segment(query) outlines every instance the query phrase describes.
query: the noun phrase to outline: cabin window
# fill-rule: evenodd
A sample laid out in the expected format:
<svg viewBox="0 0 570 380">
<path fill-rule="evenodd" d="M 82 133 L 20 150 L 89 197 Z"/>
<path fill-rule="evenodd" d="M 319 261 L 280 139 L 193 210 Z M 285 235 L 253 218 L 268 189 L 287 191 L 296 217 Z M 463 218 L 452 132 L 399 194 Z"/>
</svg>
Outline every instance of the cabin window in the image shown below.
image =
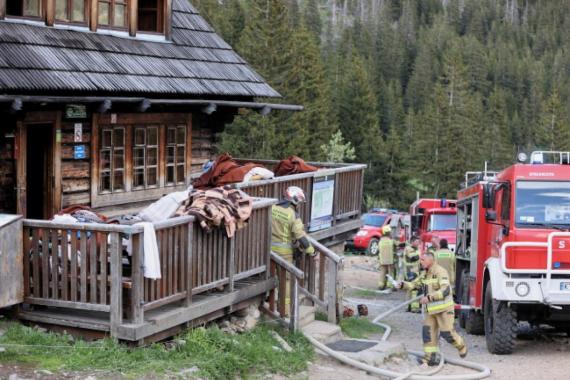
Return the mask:
<svg viewBox="0 0 570 380">
<path fill-rule="evenodd" d="M 75 22 L 85 22 L 86 0 L 56 0 L 56 18 L 58 21 Z"/>
<path fill-rule="evenodd" d="M 105 26 L 121 28 L 125 28 L 127 24 L 127 0 L 98 0 L 98 25 Z"/>
<path fill-rule="evenodd" d="M 134 131 L 133 154 L 133 188 L 136 189 L 156 187 L 158 184 L 159 147 L 159 130 L 157 126 L 151 126 L 149 127 L 135 127 Z"/>
<path fill-rule="evenodd" d="M 123 191 L 125 187 L 125 128 L 119 127 L 117 128 L 106 128 L 102 130 L 101 138 L 100 161 L 100 190 L 103 192 L 108 192 Z"/>
<path fill-rule="evenodd" d="M 185 114 L 156 113 L 158 114 L 119 114 L 112 117 L 108 114 L 101 114 L 97 116 L 93 139 L 98 142 L 93 146 L 92 169 L 93 173 L 91 199 L 92 207 L 100 207 L 118 204 L 137 202 L 156 199 L 173 190 L 184 190 L 189 182 L 189 174 L 191 166 L 191 115 Z"/>
<path fill-rule="evenodd" d="M 186 155 L 185 148 L 186 135 L 185 130 L 185 126 L 178 126 L 174 127 L 168 127 L 167 131 L 166 154 L 166 181 L 168 185 L 180 184 L 185 182 L 185 159 Z"/>
<path fill-rule="evenodd" d="M 42 0 L 6 0 L 6 14 L 10 16 L 29 17 L 40 17 L 42 9 Z"/>
<path fill-rule="evenodd" d="M 138 23 L 137 27 L 139 31 L 148 32 L 156 32 L 161 33 L 163 32 L 164 18 L 164 5 L 163 0 L 139 0 L 138 5 Z"/>
</svg>

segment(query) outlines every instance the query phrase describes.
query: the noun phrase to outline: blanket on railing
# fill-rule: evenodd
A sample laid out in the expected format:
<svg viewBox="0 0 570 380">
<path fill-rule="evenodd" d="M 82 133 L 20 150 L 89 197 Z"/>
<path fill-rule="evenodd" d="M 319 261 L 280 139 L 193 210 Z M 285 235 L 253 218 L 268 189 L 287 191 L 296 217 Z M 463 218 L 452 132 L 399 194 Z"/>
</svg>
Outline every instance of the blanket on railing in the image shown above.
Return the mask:
<svg viewBox="0 0 570 380">
<path fill-rule="evenodd" d="M 291 156 L 279 162 L 275 168 L 274 172 L 277 177 L 282 176 L 302 173 L 313 172 L 318 170 L 318 168 L 314 166 L 307 164 L 304 160 L 299 157 L 295 156 Z"/>
<path fill-rule="evenodd" d="M 182 206 L 177 213 L 177 215 L 192 215 L 197 218 L 202 228 L 208 232 L 223 225 L 225 228 L 226 234 L 229 238 L 233 237 L 236 231 L 244 227 L 252 212 L 253 206 L 252 198 L 241 190 L 226 187 L 222 188 L 217 188 L 204 191 L 198 190 L 191 193 L 189 198 Z"/>
</svg>

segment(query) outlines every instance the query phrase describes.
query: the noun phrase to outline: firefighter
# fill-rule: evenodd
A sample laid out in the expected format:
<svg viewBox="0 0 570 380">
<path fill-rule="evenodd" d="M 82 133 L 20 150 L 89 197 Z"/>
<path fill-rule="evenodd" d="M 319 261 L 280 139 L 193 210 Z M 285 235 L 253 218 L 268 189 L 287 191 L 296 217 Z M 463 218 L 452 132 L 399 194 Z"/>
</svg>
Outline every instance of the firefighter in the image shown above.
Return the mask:
<svg viewBox="0 0 570 380">
<path fill-rule="evenodd" d="M 456 258 L 454 253 L 449 248 L 447 239 L 441 239 L 439 243 L 439 248 L 434 254 L 435 259 L 437 264 L 441 266 L 448 272 L 452 289 L 455 289 L 455 282 L 456 262 Z"/>
<path fill-rule="evenodd" d="M 439 351 L 438 342 L 440 334 L 443 338 L 457 349 L 461 358 L 466 357 L 468 351 L 467 346 L 464 340 L 454 329 L 454 305 L 448 272 L 435 262 L 434 254 L 430 252 L 425 252 L 420 259 L 420 262 L 425 271 L 419 278 L 412 282 L 400 282 L 397 288 L 403 288 L 407 290 L 416 289 L 424 294 L 419 303 L 425 306 L 427 312 L 423 323 L 422 336 L 424 348 L 424 356 L 421 360 L 422 364 L 430 366 L 436 365 L 439 361 Z"/>
<path fill-rule="evenodd" d="M 430 248 L 429 246 L 427 250 L 433 252 L 431 253 L 435 253 L 440 247 L 440 238 L 436 236 L 432 236 Z"/>
<path fill-rule="evenodd" d="M 384 226 L 382 230 L 382 236 L 379 242 L 379 262 L 380 276 L 378 285 L 380 290 L 387 288 L 392 288 L 392 283 L 388 281 L 386 275 L 389 274 L 393 276 L 394 259 L 394 255 L 396 243 L 390 236 L 391 232 L 391 226 Z"/>
<path fill-rule="evenodd" d="M 299 204 L 306 202 L 306 198 L 302 189 L 293 185 L 285 190 L 283 200 L 272 208 L 272 227 L 271 250 L 279 255 L 288 262 L 293 264 L 296 244 L 302 251 L 312 257 L 315 255 L 315 250 L 309 241 L 306 233 L 304 229 L 304 225 L 297 211 Z M 287 285 L 286 301 L 287 309 L 290 302 L 290 287 Z"/>
<path fill-rule="evenodd" d="M 405 280 L 409 282 L 413 281 L 419 276 L 420 272 L 419 238 L 415 236 L 411 238 L 411 242 L 405 246 L 403 258 L 404 262 Z M 416 313 L 420 311 L 420 305 L 418 301 L 417 301 L 409 305 L 408 311 Z M 417 296 L 417 290 L 413 289 L 408 291 L 407 295 L 407 299 L 413 298 Z"/>
</svg>

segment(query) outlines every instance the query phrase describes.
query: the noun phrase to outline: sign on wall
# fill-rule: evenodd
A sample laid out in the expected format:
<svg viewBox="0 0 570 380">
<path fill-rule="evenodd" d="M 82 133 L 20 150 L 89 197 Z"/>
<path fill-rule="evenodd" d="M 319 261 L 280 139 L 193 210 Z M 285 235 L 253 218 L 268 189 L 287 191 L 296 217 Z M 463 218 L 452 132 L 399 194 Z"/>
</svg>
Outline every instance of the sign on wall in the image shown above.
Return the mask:
<svg viewBox="0 0 570 380">
<path fill-rule="evenodd" d="M 65 108 L 65 118 L 68 119 L 83 119 L 87 118 L 87 109 L 85 105 L 79 104 L 68 104 Z"/>
<path fill-rule="evenodd" d="M 314 179 L 312 192 L 311 215 L 311 219 L 309 227 L 310 232 L 316 231 L 332 227 L 333 215 L 333 205 L 335 181 L 334 175 L 327 175 L 320 177 L 315 177 Z"/>
<path fill-rule="evenodd" d="M 75 146 L 74 147 L 74 159 L 85 159 L 86 157 L 86 146 L 84 145 L 77 145 Z"/>
</svg>

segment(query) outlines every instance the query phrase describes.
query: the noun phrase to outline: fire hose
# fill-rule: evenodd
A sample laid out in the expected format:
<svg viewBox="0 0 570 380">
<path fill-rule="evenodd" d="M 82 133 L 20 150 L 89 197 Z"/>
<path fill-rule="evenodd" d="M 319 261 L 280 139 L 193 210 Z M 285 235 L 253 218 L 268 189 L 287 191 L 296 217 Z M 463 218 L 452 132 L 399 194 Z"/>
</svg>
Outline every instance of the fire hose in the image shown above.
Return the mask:
<svg viewBox="0 0 570 380">
<path fill-rule="evenodd" d="M 441 355 L 440 363 L 435 369 L 421 373 L 413 371 L 412 372 L 402 373 L 378 367 L 372 366 L 348 357 L 340 352 L 331 349 L 322 343 L 312 337 L 305 335 L 310 342 L 314 346 L 319 350 L 336 359 L 346 364 L 376 375 L 383 376 L 391 379 L 402 380 L 406 379 L 413 380 L 471 380 L 487 378 L 491 375 L 491 369 L 481 364 L 460 359 L 446 358 L 445 361 L 450 364 L 478 371 L 477 373 L 454 375 L 435 375 L 443 368 L 444 362 L 443 354 Z M 385 324 L 380 322 L 384 318 L 420 299 L 423 296 L 418 296 L 409 300 L 399 304 L 387 311 L 375 317 L 372 323 L 385 329 L 385 332 L 380 341 L 386 341 L 391 333 L 391 327 Z M 417 357 L 423 357 L 423 352 L 411 350 L 407 350 L 408 353 Z"/>
</svg>

